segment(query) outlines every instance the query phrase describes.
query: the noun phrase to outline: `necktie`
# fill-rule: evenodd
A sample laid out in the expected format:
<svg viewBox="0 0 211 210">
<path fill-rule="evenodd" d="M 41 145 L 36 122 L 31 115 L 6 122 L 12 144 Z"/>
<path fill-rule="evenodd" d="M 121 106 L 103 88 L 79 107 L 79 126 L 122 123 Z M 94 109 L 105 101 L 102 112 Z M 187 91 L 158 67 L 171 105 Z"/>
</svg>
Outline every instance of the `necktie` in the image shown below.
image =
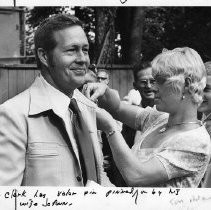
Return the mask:
<svg viewBox="0 0 211 210">
<path fill-rule="evenodd" d="M 83 120 L 82 115 L 78 107 L 76 100 L 73 98 L 70 103 L 69 108 L 72 110 L 73 114 L 73 125 L 75 138 L 78 145 L 79 155 L 81 166 L 82 173 L 84 184 L 85 185 L 87 181 L 88 180 L 92 180 L 96 182 L 97 182 L 97 179 L 95 161 L 93 147 L 89 132 Z"/>
</svg>

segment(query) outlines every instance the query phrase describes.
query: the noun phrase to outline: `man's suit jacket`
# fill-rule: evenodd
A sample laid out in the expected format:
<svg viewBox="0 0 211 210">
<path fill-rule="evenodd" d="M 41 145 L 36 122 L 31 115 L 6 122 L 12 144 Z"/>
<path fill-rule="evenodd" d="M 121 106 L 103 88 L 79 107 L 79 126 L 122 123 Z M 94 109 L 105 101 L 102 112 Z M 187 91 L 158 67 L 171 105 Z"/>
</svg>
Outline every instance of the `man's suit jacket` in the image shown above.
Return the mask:
<svg viewBox="0 0 211 210">
<path fill-rule="evenodd" d="M 46 186 L 82 186 L 80 165 L 77 148 L 71 142 L 71 138 L 66 130 L 67 126 L 62 118 L 57 111 L 53 109 L 49 101 L 44 87 L 39 76 L 38 76 L 30 88 L 4 103 L 0 107 L 0 185 L 9 185 Z M 102 153 L 97 135 L 96 120 L 96 112 L 97 106 L 86 98 L 77 90 L 75 90 L 76 99 L 88 128 L 92 140 L 96 164 L 97 182 L 103 186 L 107 186 L 111 185 L 106 175 L 103 170 L 103 158 Z"/>
</svg>

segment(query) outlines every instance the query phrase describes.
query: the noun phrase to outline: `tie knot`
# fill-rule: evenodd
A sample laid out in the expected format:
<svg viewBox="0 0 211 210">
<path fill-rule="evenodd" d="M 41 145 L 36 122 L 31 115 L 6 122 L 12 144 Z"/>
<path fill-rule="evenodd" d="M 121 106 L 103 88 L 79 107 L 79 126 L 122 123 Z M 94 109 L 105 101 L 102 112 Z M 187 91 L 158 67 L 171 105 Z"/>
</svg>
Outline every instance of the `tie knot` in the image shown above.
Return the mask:
<svg viewBox="0 0 211 210">
<path fill-rule="evenodd" d="M 75 99 L 73 97 L 70 102 L 69 107 L 72 111 L 73 113 L 78 115 L 80 112 L 79 108 Z"/>
</svg>

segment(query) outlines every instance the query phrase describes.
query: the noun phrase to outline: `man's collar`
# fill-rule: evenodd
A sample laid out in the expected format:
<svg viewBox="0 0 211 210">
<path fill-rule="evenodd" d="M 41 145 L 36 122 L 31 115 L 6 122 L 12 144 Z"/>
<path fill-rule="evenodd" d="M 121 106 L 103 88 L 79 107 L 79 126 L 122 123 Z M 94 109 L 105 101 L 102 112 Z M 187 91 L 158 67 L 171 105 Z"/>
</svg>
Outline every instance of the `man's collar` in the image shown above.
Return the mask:
<svg viewBox="0 0 211 210">
<path fill-rule="evenodd" d="M 62 114 L 62 109 L 61 109 L 53 102 L 55 101 L 54 97 L 57 97 L 48 92 L 45 82 L 48 86 L 49 85 L 40 74 L 35 80 L 31 87 L 29 88 L 30 94 L 30 102 L 29 115 L 35 115 L 49 110 L 53 110 L 57 115 L 61 116 Z M 77 89 L 75 89 L 73 94 L 73 98 L 74 98 L 87 106 L 91 107 L 96 108 L 96 105 L 87 98 Z M 54 92 L 57 96 L 60 95 L 59 97 L 60 99 L 62 96 L 62 101 L 64 104 L 64 106 L 68 106 L 69 101 L 70 103 L 70 98 L 69 98 L 65 95 L 61 92 L 53 87 L 50 87 L 55 89 Z"/>
<path fill-rule="evenodd" d="M 40 75 L 36 78 L 36 79 L 34 83 L 32 85 L 30 89 L 30 104 L 29 115 L 33 115 L 41 113 L 46 111 L 51 110 L 59 116 L 62 117 L 68 109 L 69 104 L 70 102 L 70 98 L 63 93 L 52 86 Z"/>
<path fill-rule="evenodd" d="M 35 80 L 34 82 L 29 89 L 30 95 L 30 100 L 29 115 L 35 115 L 46 111 L 52 109 L 52 107 L 49 100 L 49 97 L 44 86 L 44 85 L 41 80 L 41 76 L 39 75 Z"/>
</svg>

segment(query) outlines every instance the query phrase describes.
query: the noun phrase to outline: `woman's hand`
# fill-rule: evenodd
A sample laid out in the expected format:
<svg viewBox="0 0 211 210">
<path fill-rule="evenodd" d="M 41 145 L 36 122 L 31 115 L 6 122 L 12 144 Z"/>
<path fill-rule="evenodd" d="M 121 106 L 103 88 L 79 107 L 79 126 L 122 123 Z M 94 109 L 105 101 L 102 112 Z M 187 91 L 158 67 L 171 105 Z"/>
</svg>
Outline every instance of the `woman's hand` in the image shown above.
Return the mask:
<svg viewBox="0 0 211 210">
<path fill-rule="evenodd" d="M 101 83 L 88 83 L 86 84 L 85 84 L 82 91 L 85 96 L 91 100 L 95 102 L 97 101 L 97 99 L 105 94 L 106 90 L 109 87 L 105 84 Z"/>
<path fill-rule="evenodd" d="M 101 110 L 100 108 L 96 110 L 96 114 L 97 124 L 98 129 L 104 131 L 106 134 L 117 129 L 116 119 L 115 121 L 114 119 L 106 110 L 102 109 Z"/>
</svg>

